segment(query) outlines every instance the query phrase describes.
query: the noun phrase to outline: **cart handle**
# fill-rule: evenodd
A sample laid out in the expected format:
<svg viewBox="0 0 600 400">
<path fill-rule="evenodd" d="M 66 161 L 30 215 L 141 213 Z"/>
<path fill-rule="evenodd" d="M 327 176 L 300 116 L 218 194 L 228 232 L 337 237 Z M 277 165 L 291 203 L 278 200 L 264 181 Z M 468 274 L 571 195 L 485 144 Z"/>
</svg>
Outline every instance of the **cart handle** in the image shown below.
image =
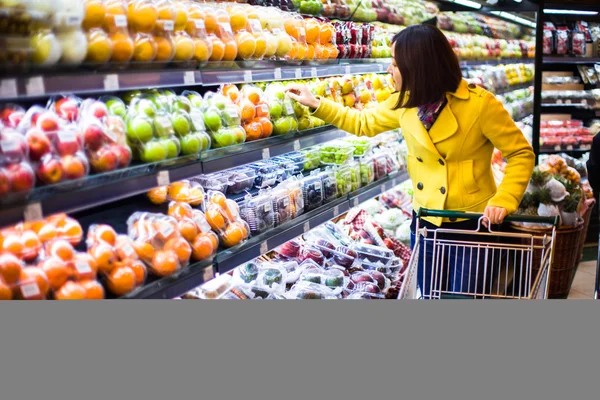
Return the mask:
<svg viewBox="0 0 600 400">
<path fill-rule="evenodd" d="M 479 213 L 471 213 L 459 211 L 433 210 L 424 208 L 420 208 L 417 214 L 417 218 L 428 217 L 455 218 L 460 219 L 480 219 L 484 215 Z M 550 224 L 558 228 L 559 220 L 559 216 L 553 217 L 530 216 L 520 215 L 510 215 L 504 218 L 504 222 L 518 222 L 541 223 Z"/>
</svg>

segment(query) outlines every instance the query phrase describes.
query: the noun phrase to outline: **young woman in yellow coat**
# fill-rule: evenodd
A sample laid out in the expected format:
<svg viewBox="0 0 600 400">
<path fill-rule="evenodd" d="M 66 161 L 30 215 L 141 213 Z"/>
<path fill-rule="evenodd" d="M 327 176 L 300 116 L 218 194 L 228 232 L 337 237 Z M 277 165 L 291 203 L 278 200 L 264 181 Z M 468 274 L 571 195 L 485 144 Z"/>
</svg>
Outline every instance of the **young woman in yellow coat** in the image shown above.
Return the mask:
<svg viewBox="0 0 600 400">
<path fill-rule="evenodd" d="M 405 29 L 394 37 L 392 48 L 393 61 L 388 70 L 394 81 L 396 92 L 387 100 L 374 108 L 358 111 L 315 96 L 303 85 L 289 85 L 287 93 L 293 99 L 313 109 L 313 115 L 357 136 L 372 136 L 401 127 L 408 149 L 408 172 L 414 187 L 414 210 L 421 208 L 476 212 L 483 213 L 492 224 L 500 224 L 507 215 L 516 212 L 534 168 L 534 154 L 531 147 L 508 113 L 494 95 L 463 80 L 457 57 L 441 31 L 430 25 L 415 25 Z M 502 183 L 496 187 L 491 168 L 491 158 L 494 147 L 499 149 L 508 162 Z M 443 227 L 455 229 L 475 229 L 476 221 L 454 221 L 438 218 L 426 218 L 426 223 L 430 228 Z M 420 267 L 418 277 L 419 285 L 425 295 L 429 292 L 430 275 Z M 469 284 L 473 288 L 474 282 L 468 271 L 458 271 L 459 279 L 449 285 Z M 413 242 L 415 217 L 413 215 Z"/>
</svg>

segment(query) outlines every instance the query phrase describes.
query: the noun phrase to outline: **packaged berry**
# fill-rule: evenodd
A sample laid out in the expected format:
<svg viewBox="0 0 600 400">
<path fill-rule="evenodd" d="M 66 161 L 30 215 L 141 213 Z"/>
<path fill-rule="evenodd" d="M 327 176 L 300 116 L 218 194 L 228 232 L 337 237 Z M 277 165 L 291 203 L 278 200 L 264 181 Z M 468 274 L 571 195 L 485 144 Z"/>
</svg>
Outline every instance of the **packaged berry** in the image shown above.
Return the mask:
<svg viewBox="0 0 600 400">
<path fill-rule="evenodd" d="M 254 197 L 247 195 L 244 200 L 240 211 L 244 220 L 248 223 L 252 235 L 256 235 L 274 227 L 275 225 L 275 214 L 273 208 L 273 202 L 270 195 L 266 192 L 263 192 Z"/>
<path fill-rule="evenodd" d="M 320 177 L 322 183 L 323 195 L 323 202 L 326 203 L 330 202 L 334 200 L 338 197 L 337 180 L 335 171 L 331 169 L 326 170 L 317 172 L 316 175 Z"/>
<path fill-rule="evenodd" d="M 321 178 L 315 175 L 311 175 L 301 179 L 301 181 L 303 196 L 305 209 L 308 211 L 315 209 L 322 205 L 323 201 L 323 191 Z"/>
</svg>

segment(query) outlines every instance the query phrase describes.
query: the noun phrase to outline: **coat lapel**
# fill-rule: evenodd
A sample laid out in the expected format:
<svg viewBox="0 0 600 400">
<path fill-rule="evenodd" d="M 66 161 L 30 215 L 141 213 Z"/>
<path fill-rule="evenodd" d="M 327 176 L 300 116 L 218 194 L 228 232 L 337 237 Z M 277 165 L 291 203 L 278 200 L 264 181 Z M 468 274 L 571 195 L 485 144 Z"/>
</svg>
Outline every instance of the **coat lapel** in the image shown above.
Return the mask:
<svg viewBox="0 0 600 400">
<path fill-rule="evenodd" d="M 435 154 L 440 155 L 431 139 L 429 134 L 418 117 L 418 112 L 417 108 L 411 108 L 406 110 L 403 114 L 401 123 L 403 134 L 412 136 L 417 141 L 424 147 Z"/>
<path fill-rule="evenodd" d="M 451 109 L 451 98 L 450 98 L 447 105 L 443 108 L 438 117 L 430 129 L 429 134 L 433 143 L 436 144 L 442 141 L 447 139 L 456 133 L 458 129 L 458 124 L 456 119 Z"/>
</svg>

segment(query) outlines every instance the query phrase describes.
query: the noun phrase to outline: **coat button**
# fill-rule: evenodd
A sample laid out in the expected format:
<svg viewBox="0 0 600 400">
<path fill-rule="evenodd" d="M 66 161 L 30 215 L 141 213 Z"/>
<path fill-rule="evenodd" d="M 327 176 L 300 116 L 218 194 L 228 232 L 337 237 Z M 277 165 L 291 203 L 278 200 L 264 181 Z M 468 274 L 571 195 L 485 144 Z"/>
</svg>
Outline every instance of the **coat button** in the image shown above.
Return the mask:
<svg viewBox="0 0 600 400">
<path fill-rule="evenodd" d="M 416 157 L 417 161 L 423 163 L 423 161 L 421 157 L 417 157 L 417 159 Z"/>
<path fill-rule="evenodd" d="M 443 160 L 442 159 L 438 159 L 438 163 L 439 162 L 441 166 L 444 166 L 445 164 Z"/>
<path fill-rule="evenodd" d="M 417 185 L 417 189 L 419 190 L 423 190 L 423 185 L 420 181 Z"/>
<path fill-rule="evenodd" d="M 441 187 L 440 190 L 440 191 L 443 196 L 446 192 L 446 191 L 445 187 Z"/>
<path fill-rule="evenodd" d="M 469 89 L 475 89 L 476 87 L 476 85 L 472 83 L 469 83 L 468 86 Z"/>
<path fill-rule="evenodd" d="M 456 222 L 457 218 L 455 217 L 450 217 L 449 220 L 451 222 Z"/>
</svg>

